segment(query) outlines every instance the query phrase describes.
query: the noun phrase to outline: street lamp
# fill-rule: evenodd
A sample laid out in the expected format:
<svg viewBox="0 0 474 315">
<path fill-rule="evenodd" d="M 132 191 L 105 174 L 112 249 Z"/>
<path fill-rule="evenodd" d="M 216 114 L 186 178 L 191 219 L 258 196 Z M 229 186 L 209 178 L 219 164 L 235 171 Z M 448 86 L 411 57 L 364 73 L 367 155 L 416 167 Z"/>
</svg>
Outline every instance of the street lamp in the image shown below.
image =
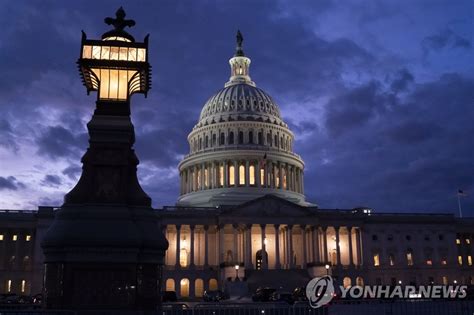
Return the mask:
<svg viewBox="0 0 474 315">
<path fill-rule="evenodd" d="M 150 71 L 150 66 L 148 62 L 148 34 L 142 42 L 136 42 L 133 36 L 126 32 L 123 28 L 134 26 L 135 22 L 131 20 L 125 20 L 125 11 L 120 7 L 116 14 L 116 18 L 105 18 L 106 23 L 114 26 L 114 29 L 103 34 L 101 40 L 87 39 L 87 35 L 82 31 L 81 53 L 77 62 L 83 82 L 87 89 L 87 94 L 91 91 L 98 91 L 97 102 L 99 112 L 109 112 L 112 107 L 115 113 L 117 108 L 129 115 L 129 99 L 132 94 L 137 93 L 147 94 L 151 84 Z"/>
<path fill-rule="evenodd" d="M 238 281 L 239 279 L 238 275 L 238 271 L 240 267 L 237 263 L 234 268 L 235 268 L 236 273 L 236 277 L 235 280 Z"/>
<path fill-rule="evenodd" d="M 328 276 L 329 274 L 330 265 L 328 264 L 326 264 L 325 267 L 327 274 Z"/>
</svg>

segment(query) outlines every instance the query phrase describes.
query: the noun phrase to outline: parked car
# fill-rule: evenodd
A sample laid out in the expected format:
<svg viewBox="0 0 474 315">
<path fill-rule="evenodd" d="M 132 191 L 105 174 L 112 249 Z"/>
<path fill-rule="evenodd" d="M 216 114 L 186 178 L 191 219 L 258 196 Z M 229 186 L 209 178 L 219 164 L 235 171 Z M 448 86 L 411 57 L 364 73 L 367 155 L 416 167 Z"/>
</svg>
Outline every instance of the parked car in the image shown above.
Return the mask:
<svg viewBox="0 0 474 315">
<path fill-rule="evenodd" d="M 268 287 L 263 287 L 265 288 L 259 287 L 256 291 L 252 296 L 252 301 L 257 302 L 266 302 L 270 301 L 270 298 L 272 294 L 276 291 L 276 289 Z"/>
<path fill-rule="evenodd" d="M 274 291 L 270 297 L 270 301 L 277 302 L 284 302 L 292 305 L 295 301 L 293 298 L 293 297 L 292 293 L 284 291 Z"/>
<path fill-rule="evenodd" d="M 229 297 L 226 293 L 220 290 L 207 290 L 204 292 L 203 299 L 204 301 L 209 302 L 219 302 L 219 301 L 228 299 Z"/>
<path fill-rule="evenodd" d="M 298 287 L 294 289 L 293 294 L 293 300 L 296 301 L 308 301 L 308 299 L 306 295 L 306 288 L 304 287 Z"/>
<path fill-rule="evenodd" d="M 165 291 L 163 292 L 162 293 L 162 302 L 176 302 L 177 300 L 177 295 L 175 291 Z"/>
</svg>

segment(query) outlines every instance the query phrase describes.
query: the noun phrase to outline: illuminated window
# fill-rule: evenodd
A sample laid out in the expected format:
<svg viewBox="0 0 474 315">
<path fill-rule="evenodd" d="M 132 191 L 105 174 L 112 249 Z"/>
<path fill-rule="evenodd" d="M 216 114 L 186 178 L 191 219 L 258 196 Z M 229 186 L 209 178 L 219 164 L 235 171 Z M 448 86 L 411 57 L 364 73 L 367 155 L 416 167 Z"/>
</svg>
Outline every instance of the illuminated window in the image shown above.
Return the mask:
<svg viewBox="0 0 474 315">
<path fill-rule="evenodd" d="M 7 280 L 7 283 L 6 288 L 8 293 L 12 292 L 11 291 L 12 285 L 12 280 Z"/>
<path fill-rule="evenodd" d="M 389 254 L 389 262 L 390 266 L 394 266 L 395 258 L 393 254 Z"/>
<path fill-rule="evenodd" d="M 458 264 L 461 265 L 463 264 L 463 260 L 461 255 L 459 255 L 458 258 Z"/>
<path fill-rule="evenodd" d="M 465 239 L 466 244 L 470 244 L 471 243 L 469 238 Z"/>
<path fill-rule="evenodd" d="M 262 186 L 265 185 L 265 175 L 263 167 L 261 170 L 260 168 L 260 183 Z"/>
<path fill-rule="evenodd" d="M 245 167 L 244 165 L 240 165 L 239 168 L 239 185 L 245 185 Z"/>
<path fill-rule="evenodd" d="M 255 166 L 251 165 L 249 168 L 249 184 L 251 185 L 255 185 Z"/>
<path fill-rule="evenodd" d="M 432 260 L 431 259 L 427 259 L 426 262 L 427 265 L 431 266 L 432 264 Z"/>
<path fill-rule="evenodd" d="M 180 261 L 180 266 L 182 267 L 186 267 L 188 264 L 188 254 L 186 249 L 184 248 L 183 247 L 180 251 L 180 257 L 179 255 Z"/>
<path fill-rule="evenodd" d="M 201 185 L 201 171 L 200 168 L 197 172 L 197 188 L 198 190 L 202 188 Z"/>
<path fill-rule="evenodd" d="M 375 254 L 374 254 L 373 258 L 374 262 L 374 266 L 380 266 L 379 254 L 377 253 Z"/>
<path fill-rule="evenodd" d="M 12 236 L 12 240 L 15 241 L 17 241 L 18 237 L 16 234 Z"/>
<path fill-rule="evenodd" d="M 282 174 L 283 184 L 282 182 L 283 186 L 283 189 L 287 189 L 287 178 L 286 169 L 283 168 L 282 170 Z"/>
<path fill-rule="evenodd" d="M 31 235 L 26 235 L 25 239 L 27 242 L 31 241 Z"/>
<path fill-rule="evenodd" d="M 235 168 L 232 164 L 230 167 L 229 165 L 229 184 L 230 186 L 234 186 L 235 184 Z"/>
<path fill-rule="evenodd" d="M 459 238 L 456 239 L 456 244 L 459 244 L 457 245 L 461 244 L 461 242 Z"/>
<path fill-rule="evenodd" d="M 407 258 L 407 262 L 408 266 L 413 266 L 413 255 L 411 250 L 410 250 L 408 251 L 407 252 L 406 256 Z"/>
<path fill-rule="evenodd" d="M 276 166 L 274 169 L 274 173 L 275 187 L 278 188 L 279 188 L 280 182 L 279 174 L 279 170 Z"/>
<path fill-rule="evenodd" d="M 472 266 L 472 256 L 470 255 L 468 256 L 467 257 L 467 261 L 469 266 Z"/>
<path fill-rule="evenodd" d="M 447 265 L 447 261 L 445 258 L 441 260 L 441 265 Z"/>
<path fill-rule="evenodd" d="M 205 188 L 208 188 L 209 186 L 209 181 L 208 170 L 209 169 L 205 168 L 204 173 L 204 180 Z"/>
<path fill-rule="evenodd" d="M 447 276 L 443 276 L 442 279 L 443 285 L 448 285 L 448 280 Z"/>
<path fill-rule="evenodd" d="M 0 241 L 3 241 L 4 239 L 4 235 L 2 234 L 0 234 Z"/>
<path fill-rule="evenodd" d="M 21 282 L 21 292 L 24 293 L 25 293 L 26 289 L 26 282 L 27 281 L 23 280 Z"/>
<path fill-rule="evenodd" d="M 223 187 L 224 183 L 224 168 L 223 166 L 219 166 L 219 183 L 220 187 Z"/>
</svg>

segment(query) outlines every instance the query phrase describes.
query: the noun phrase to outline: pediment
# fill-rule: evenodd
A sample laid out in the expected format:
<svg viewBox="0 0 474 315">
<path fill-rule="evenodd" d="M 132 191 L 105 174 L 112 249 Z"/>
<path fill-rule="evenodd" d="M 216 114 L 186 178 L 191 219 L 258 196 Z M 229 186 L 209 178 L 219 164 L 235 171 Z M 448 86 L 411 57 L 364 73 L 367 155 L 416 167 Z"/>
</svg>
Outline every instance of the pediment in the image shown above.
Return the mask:
<svg viewBox="0 0 474 315">
<path fill-rule="evenodd" d="M 274 195 L 265 195 L 265 196 L 255 199 L 234 207 L 225 211 L 224 215 L 229 216 L 262 217 L 300 217 L 313 215 L 315 213 L 309 209 Z"/>
</svg>

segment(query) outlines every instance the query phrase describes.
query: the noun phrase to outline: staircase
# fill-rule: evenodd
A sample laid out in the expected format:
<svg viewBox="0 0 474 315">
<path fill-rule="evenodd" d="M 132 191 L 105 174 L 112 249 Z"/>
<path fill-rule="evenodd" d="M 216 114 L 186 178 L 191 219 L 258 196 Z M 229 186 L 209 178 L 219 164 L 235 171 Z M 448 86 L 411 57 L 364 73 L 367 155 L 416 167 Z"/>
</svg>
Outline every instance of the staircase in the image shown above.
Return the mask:
<svg viewBox="0 0 474 315">
<path fill-rule="evenodd" d="M 253 294 L 258 287 L 271 287 L 273 288 L 291 292 L 297 287 L 305 287 L 311 278 L 306 269 L 277 269 L 275 270 L 246 270 L 245 273 L 250 294 Z"/>
</svg>

